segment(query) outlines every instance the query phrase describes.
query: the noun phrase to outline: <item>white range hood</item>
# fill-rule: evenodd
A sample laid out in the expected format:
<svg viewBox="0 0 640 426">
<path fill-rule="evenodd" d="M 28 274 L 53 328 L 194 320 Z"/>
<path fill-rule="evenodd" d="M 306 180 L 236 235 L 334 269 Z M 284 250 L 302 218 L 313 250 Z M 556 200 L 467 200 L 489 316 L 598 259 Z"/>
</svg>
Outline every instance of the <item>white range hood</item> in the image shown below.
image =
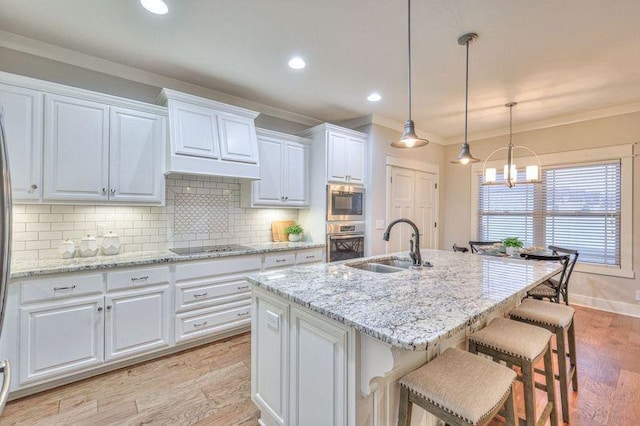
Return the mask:
<svg viewBox="0 0 640 426">
<path fill-rule="evenodd" d="M 254 111 L 183 93 L 168 89 L 163 89 L 159 97 L 159 102 L 168 107 L 169 117 L 169 152 L 167 156 L 167 173 L 179 173 L 230 177 L 255 180 L 259 178 L 259 157 L 254 119 L 260 114 Z"/>
</svg>

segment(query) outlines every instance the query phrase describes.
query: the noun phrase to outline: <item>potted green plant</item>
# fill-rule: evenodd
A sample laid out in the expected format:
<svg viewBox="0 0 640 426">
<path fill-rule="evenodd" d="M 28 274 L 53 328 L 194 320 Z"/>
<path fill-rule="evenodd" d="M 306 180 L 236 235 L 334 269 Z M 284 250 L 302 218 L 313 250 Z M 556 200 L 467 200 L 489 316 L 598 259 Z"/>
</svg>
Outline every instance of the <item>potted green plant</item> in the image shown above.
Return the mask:
<svg viewBox="0 0 640 426">
<path fill-rule="evenodd" d="M 285 232 L 288 236 L 289 241 L 294 242 L 298 242 L 301 238 L 303 233 L 303 229 L 300 225 L 296 224 L 292 225 L 285 228 Z"/>
<path fill-rule="evenodd" d="M 503 240 L 503 245 L 506 249 L 506 254 L 509 255 L 515 254 L 514 253 L 516 249 L 520 249 L 524 246 L 523 245 L 522 241 L 517 237 L 508 237 Z"/>
</svg>

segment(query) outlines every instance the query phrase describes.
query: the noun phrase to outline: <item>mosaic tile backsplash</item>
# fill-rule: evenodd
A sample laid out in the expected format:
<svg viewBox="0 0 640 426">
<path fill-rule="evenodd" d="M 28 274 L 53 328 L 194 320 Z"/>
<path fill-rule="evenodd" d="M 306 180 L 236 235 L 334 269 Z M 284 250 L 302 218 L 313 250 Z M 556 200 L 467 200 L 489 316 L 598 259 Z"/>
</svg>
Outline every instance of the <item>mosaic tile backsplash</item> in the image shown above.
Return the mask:
<svg viewBox="0 0 640 426">
<path fill-rule="evenodd" d="M 190 247 L 231 243 L 240 244 L 271 242 L 271 222 L 275 220 L 298 220 L 298 211 L 294 209 L 253 209 L 240 207 L 240 184 L 238 179 L 184 175 L 169 175 L 166 180 L 166 207 L 18 204 L 14 205 L 12 256 L 16 259 L 42 259 L 59 257 L 57 249 L 61 239 L 73 239 L 79 246 L 80 239 L 87 234 L 98 237 L 111 230 L 119 235 L 123 246 L 122 250 L 127 252 L 165 249 L 172 247 Z"/>
</svg>

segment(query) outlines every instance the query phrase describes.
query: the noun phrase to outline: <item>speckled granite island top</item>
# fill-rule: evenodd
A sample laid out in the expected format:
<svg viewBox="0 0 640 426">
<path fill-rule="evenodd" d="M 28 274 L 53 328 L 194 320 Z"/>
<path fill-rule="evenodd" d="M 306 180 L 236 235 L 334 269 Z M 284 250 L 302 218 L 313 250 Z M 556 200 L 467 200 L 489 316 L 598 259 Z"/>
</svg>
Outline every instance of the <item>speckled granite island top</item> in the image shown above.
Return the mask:
<svg viewBox="0 0 640 426">
<path fill-rule="evenodd" d="M 100 256 L 83 258 L 79 257 L 68 259 L 22 260 L 11 262 L 11 278 L 15 279 L 41 275 L 114 268 L 195 260 L 203 260 L 223 257 L 305 249 L 324 247 L 324 243 L 302 242 L 293 243 L 289 242 L 250 244 L 243 244 L 247 249 L 223 252 L 203 253 L 184 255 L 178 255 L 168 250 L 124 253 L 112 256 Z"/>
<path fill-rule="evenodd" d="M 265 273 L 249 276 L 250 281 L 260 287 L 392 345 L 407 350 L 423 350 L 443 338 L 449 337 L 511 301 L 522 298 L 528 290 L 560 271 L 560 265 L 556 263 L 484 256 L 433 250 L 424 250 L 422 259 L 431 262 L 432 267 L 384 274 L 356 269 L 345 265 L 355 261 L 303 266 L 273 273 Z M 374 257 L 366 260 L 383 258 L 388 256 Z"/>
</svg>

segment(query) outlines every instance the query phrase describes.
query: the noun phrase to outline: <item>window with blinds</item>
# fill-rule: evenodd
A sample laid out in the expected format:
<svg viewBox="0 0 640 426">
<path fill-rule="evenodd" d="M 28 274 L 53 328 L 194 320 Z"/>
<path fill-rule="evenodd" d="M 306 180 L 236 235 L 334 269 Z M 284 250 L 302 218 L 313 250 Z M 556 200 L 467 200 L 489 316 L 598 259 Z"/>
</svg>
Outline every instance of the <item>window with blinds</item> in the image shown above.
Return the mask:
<svg viewBox="0 0 640 426">
<path fill-rule="evenodd" d="M 541 185 L 521 184 L 510 189 L 505 186 L 482 185 L 482 176 L 478 176 L 478 239 L 483 240 L 498 240 L 514 236 L 519 237 L 526 246 L 542 246 L 555 245 L 579 250 L 581 262 L 608 265 L 620 265 L 621 190 L 621 161 L 607 163 L 543 168 Z M 518 180 L 524 180 L 524 173 L 518 173 Z"/>
</svg>

